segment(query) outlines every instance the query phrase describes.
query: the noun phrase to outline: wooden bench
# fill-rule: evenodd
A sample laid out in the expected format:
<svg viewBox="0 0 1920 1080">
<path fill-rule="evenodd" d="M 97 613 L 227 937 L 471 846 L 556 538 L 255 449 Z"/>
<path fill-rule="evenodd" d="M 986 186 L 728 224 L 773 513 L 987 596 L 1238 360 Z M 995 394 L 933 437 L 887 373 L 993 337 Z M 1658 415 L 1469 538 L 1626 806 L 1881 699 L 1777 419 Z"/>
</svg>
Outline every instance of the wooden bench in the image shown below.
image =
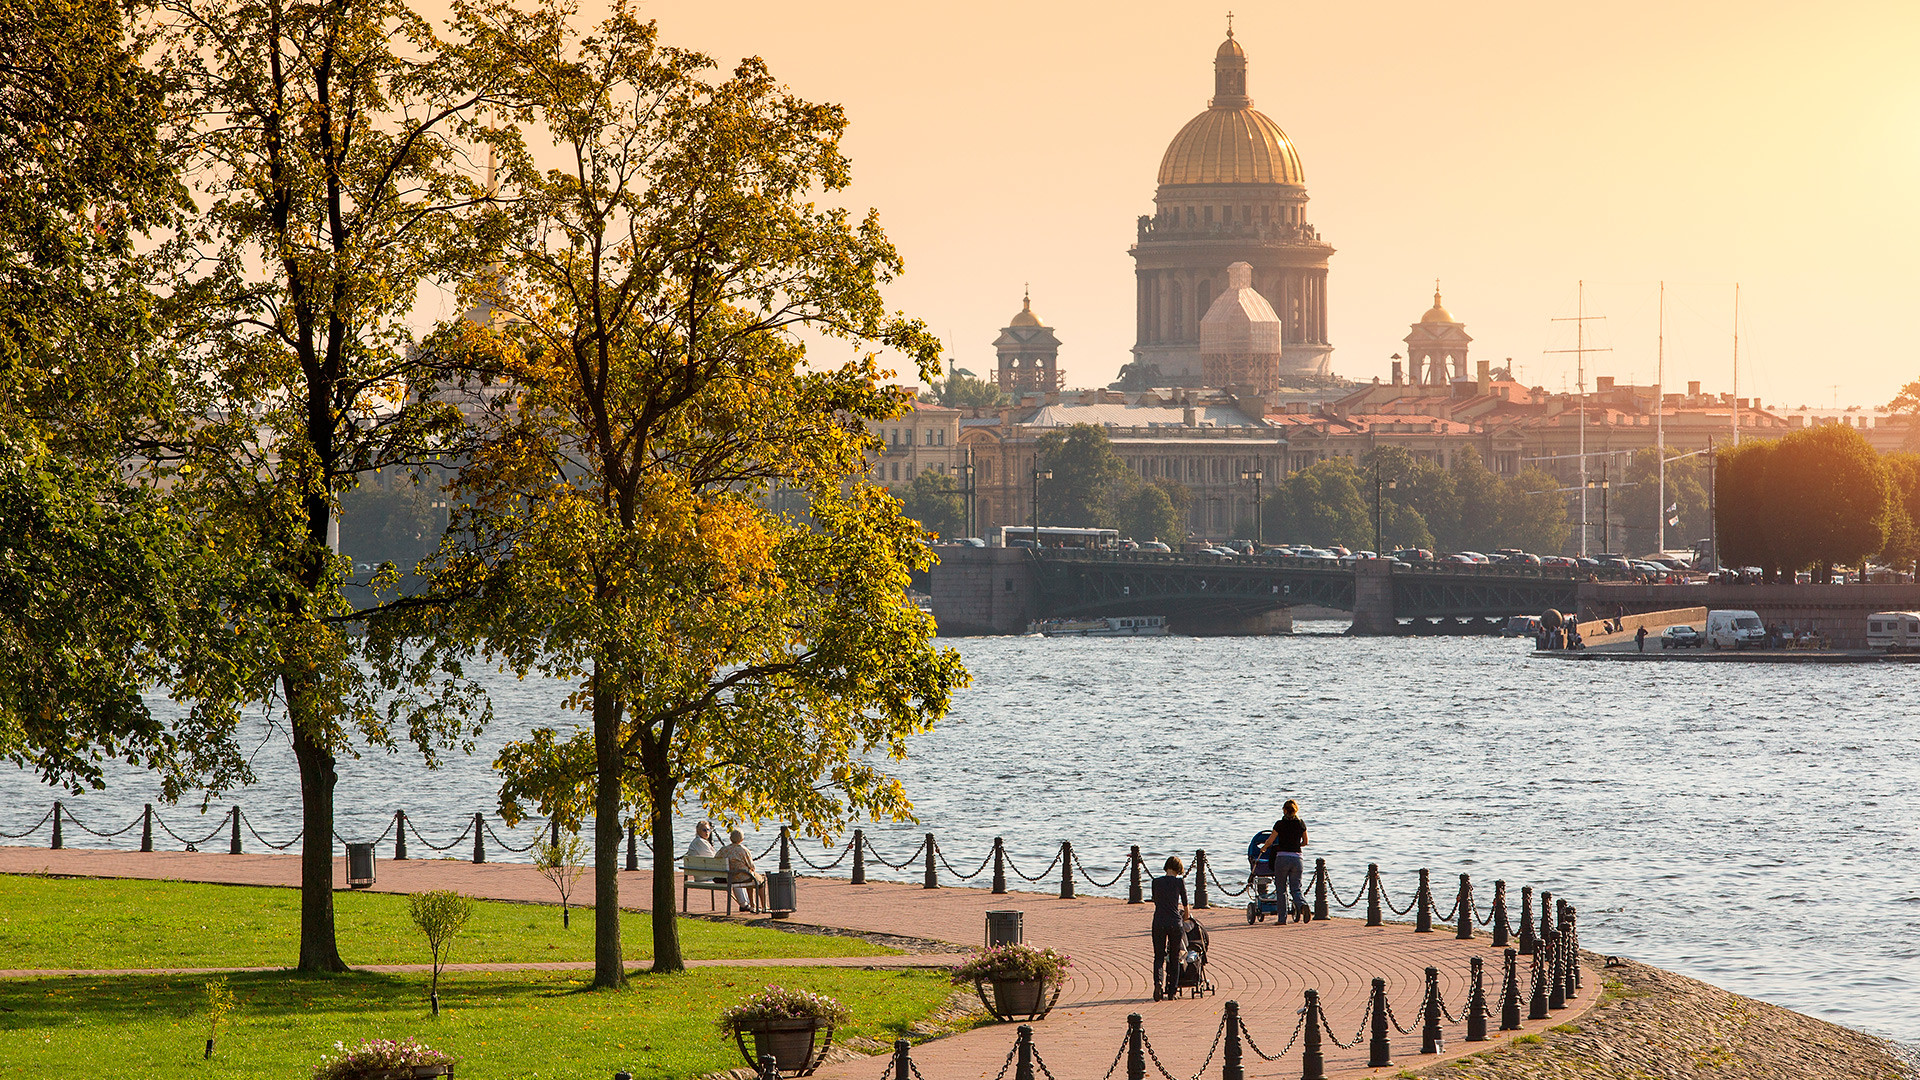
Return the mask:
<svg viewBox="0 0 1920 1080">
<path fill-rule="evenodd" d="M 689 891 L 696 888 L 710 891 L 710 910 L 714 909 L 711 893 L 717 891 L 726 895 L 726 915 L 732 915 L 732 885 L 747 885 L 763 910 L 766 902 L 764 880 L 745 870 L 732 870 L 728 859 L 687 855 L 682 860 L 683 893 L 681 910 L 686 911 Z"/>
</svg>

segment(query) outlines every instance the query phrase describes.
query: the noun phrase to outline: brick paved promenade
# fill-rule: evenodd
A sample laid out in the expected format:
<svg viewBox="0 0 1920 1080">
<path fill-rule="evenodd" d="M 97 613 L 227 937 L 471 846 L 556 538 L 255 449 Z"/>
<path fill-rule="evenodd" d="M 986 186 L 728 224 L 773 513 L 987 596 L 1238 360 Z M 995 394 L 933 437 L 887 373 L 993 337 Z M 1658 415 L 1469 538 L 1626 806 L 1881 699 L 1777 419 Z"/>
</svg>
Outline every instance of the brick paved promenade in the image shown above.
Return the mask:
<svg viewBox="0 0 1920 1080">
<path fill-rule="evenodd" d="M 1195 1074 L 1218 1028 L 1223 1002 L 1237 999 L 1248 1034 L 1268 1053 L 1277 1053 L 1294 1031 L 1304 989 L 1318 989 L 1330 1025 L 1343 1041 L 1352 1038 L 1362 1019 L 1372 978 L 1384 977 L 1395 1018 L 1414 1035 L 1392 1033 L 1393 1069 L 1367 1070 L 1365 1036 L 1349 1051 L 1325 1044 L 1329 1076 L 1385 1076 L 1497 1046 L 1503 1038 L 1569 1022 L 1598 999 L 1600 974 L 1588 970 L 1581 996 L 1546 1020 L 1528 1022 L 1520 1033 L 1497 1032 L 1502 957 L 1485 936 L 1459 942 L 1447 928 L 1416 935 L 1407 924 L 1368 928 L 1355 918 L 1303 924 L 1246 923 L 1243 906 L 1231 905 L 1196 912 L 1212 936 L 1210 973 L 1217 995 L 1162 1003 L 1151 1001 L 1149 909 L 1108 898 L 1059 899 L 1052 895 L 876 883 L 853 887 L 845 879 L 802 878 L 794 921 L 972 945 L 981 942 L 986 910 L 1021 910 L 1027 942 L 1064 949 L 1075 957 L 1074 974 L 1053 1013 L 1035 1025 L 1035 1046 L 1060 1080 L 1095 1080 L 1107 1069 L 1122 1041 L 1128 1013 L 1142 1013 L 1146 1032 L 1167 1071 L 1180 1080 Z M 298 881 L 294 856 L 0 848 L 0 872 L 183 880 L 285 886 Z M 382 859 L 376 890 L 400 893 L 445 887 L 478 897 L 548 903 L 552 887 L 527 864 Z M 1438 967 L 1445 1002 L 1458 1015 L 1465 999 L 1472 956 L 1484 958 L 1492 1018 L 1487 1043 L 1464 1043 L 1464 1025 L 1445 1024 L 1446 1047 L 1439 1057 L 1419 1054 L 1425 967 Z M 1013 1040 L 1011 1025 L 991 1025 L 915 1047 L 914 1060 L 928 1080 L 993 1080 Z M 1247 1052 L 1243 1065 L 1251 1078 L 1300 1076 L 1298 1045 L 1274 1063 Z M 876 1080 L 881 1062 L 869 1060 L 824 1066 L 821 1080 Z M 650 896 L 650 872 L 622 872 L 622 896 L 635 907 Z M 887 967 L 924 963 L 923 957 L 812 960 L 801 963 Z M 1526 993 L 1527 958 L 1522 958 L 1522 992 Z M 1221 1065 L 1217 1055 L 1206 1071 L 1213 1075 Z"/>
</svg>

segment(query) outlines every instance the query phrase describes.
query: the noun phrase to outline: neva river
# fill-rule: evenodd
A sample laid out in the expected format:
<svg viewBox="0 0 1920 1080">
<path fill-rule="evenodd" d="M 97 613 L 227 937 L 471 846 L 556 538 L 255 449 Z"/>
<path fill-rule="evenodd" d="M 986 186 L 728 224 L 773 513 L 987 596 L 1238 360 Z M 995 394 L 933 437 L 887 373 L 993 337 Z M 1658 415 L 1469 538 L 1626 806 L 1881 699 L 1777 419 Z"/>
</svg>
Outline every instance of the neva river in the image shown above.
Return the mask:
<svg viewBox="0 0 1920 1080">
<path fill-rule="evenodd" d="M 880 854 L 898 861 L 932 830 L 956 869 L 973 870 L 1000 834 L 1022 870 L 1035 874 L 1067 838 L 1093 875 L 1111 877 L 1137 842 L 1155 866 L 1164 853 L 1206 847 L 1226 885 L 1244 882 L 1244 844 L 1296 797 L 1338 892 L 1351 900 L 1370 862 L 1380 863 L 1393 903 L 1407 903 L 1417 867 L 1429 867 L 1443 912 L 1462 872 L 1472 873 L 1482 910 L 1502 877 L 1516 918 L 1521 884 L 1551 889 L 1579 906 L 1584 947 L 1629 956 L 1866 1031 L 1920 1044 L 1920 688 L 1909 667 L 1578 663 L 1530 659 L 1519 641 L 1467 638 L 1347 639 L 1305 634 L 1290 638 L 1085 640 L 1008 638 L 956 641 L 975 677 L 939 730 L 916 741 L 900 769 L 922 823 L 867 827 Z M 570 722 L 553 684 L 494 677 L 498 721 L 473 759 L 456 760 L 430 779 L 408 753 L 342 764 L 340 833 L 370 839 L 403 807 L 430 839 L 449 840 L 473 811 L 494 809 L 493 748 L 534 725 Z M 283 738 L 265 737 L 255 757 L 262 787 L 236 796 L 263 835 L 279 842 L 297 829 L 297 786 Z M 144 775 L 118 772 L 108 790 L 68 800 L 93 828 L 118 828 L 155 794 Z M 42 816 L 54 794 L 21 771 L 0 772 L 0 831 L 20 832 Z M 183 835 L 205 835 L 229 801 L 220 800 L 206 820 L 187 807 L 162 811 Z M 138 831 L 103 841 L 68 825 L 72 846 L 136 845 Z M 525 828 L 500 833 L 517 847 L 532 837 Z"/>
</svg>

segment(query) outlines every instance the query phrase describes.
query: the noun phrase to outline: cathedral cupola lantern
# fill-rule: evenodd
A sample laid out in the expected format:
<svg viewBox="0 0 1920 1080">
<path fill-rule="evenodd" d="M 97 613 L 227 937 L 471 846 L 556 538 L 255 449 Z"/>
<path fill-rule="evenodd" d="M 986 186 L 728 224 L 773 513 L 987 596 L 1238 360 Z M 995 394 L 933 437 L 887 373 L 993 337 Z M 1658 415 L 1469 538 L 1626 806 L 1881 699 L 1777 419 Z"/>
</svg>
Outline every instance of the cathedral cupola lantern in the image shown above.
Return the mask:
<svg viewBox="0 0 1920 1080">
<path fill-rule="evenodd" d="M 1059 340 L 1052 329 L 1046 326 L 1031 309 L 1030 292 L 1023 296 L 1023 309 L 1016 313 L 994 342 L 997 355 L 996 384 L 1001 390 L 1014 394 L 1030 391 L 1046 392 L 1061 389 L 1063 374 L 1058 367 Z"/>
<path fill-rule="evenodd" d="M 1443 305 L 1437 281 L 1433 305 L 1411 328 L 1410 333 L 1404 340 L 1408 347 L 1411 382 L 1417 385 L 1446 386 L 1454 379 L 1468 377 L 1467 354 L 1472 339 L 1465 331 L 1464 324 L 1456 321 Z"/>
</svg>

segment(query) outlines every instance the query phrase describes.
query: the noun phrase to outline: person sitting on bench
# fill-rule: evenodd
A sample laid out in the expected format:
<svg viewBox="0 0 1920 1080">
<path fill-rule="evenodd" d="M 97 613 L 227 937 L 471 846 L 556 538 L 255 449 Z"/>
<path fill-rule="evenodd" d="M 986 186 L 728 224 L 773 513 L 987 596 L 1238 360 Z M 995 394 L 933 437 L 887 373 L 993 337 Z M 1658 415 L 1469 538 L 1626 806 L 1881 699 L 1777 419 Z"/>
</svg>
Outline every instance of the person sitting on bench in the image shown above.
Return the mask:
<svg viewBox="0 0 1920 1080">
<path fill-rule="evenodd" d="M 715 853 L 715 857 L 729 859 L 729 878 L 736 901 L 742 910 L 749 913 L 758 913 L 761 909 L 753 902 L 764 880 L 755 866 L 753 858 L 742 842 L 744 838 L 741 830 L 735 829 L 729 833 L 730 842 Z"/>
</svg>

